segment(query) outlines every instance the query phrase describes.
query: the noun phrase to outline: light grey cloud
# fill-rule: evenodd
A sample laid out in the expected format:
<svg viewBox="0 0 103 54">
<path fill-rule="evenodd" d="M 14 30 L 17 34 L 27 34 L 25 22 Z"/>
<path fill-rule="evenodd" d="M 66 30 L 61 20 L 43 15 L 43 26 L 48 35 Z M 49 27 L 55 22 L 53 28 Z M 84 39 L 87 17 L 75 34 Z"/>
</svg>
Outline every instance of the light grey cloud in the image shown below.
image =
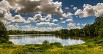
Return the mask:
<svg viewBox="0 0 103 54">
<path fill-rule="evenodd" d="M 19 30 L 19 26 L 15 25 L 9 25 L 5 27 L 8 29 L 6 30 Z"/>
<path fill-rule="evenodd" d="M 15 23 L 24 23 L 26 21 L 23 17 L 19 15 L 15 15 L 13 21 Z"/>
<path fill-rule="evenodd" d="M 65 21 L 69 22 L 73 22 L 73 19 L 68 19 Z"/>
<path fill-rule="evenodd" d="M 73 7 L 73 10 L 77 10 L 77 7 Z"/>
<path fill-rule="evenodd" d="M 71 19 L 73 14 L 69 12 L 68 13 L 64 13 L 63 16 L 63 17 Z"/>
<path fill-rule="evenodd" d="M 53 22 L 58 22 L 58 20 L 57 19 L 53 19 Z"/>
<path fill-rule="evenodd" d="M 83 10 L 79 9 L 75 12 L 75 15 L 78 15 L 80 18 L 92 16 L 97 16 L 95 17 L 103 16 L 103 3 L 97 3 L 97 5 L 91 6 L 93 5 L 85 4 L 83 5 L 84 9 Z"/>
<path fill-rule="evenodd" d="M 58 24 L 47 22 L 39 22 L 41 23 L 36 23 L 37 26 L 60 26 Z"/>
<path fill-rule="evenodd" d="M 66 23 L 66 21 L 62 21 L 61 23 Z"/>
<path fill-rule="evenodd" d="M 69 7 L 65 7 L 65 9 L 69 9 Z"/>
<path fill-rule="evenodd" d="M 43 12 L 49 14 L 56 14 L 60 16 L 61 18 L 62 16 L 62 14 L 63 12 L 61 8 L 62 6 L 62 2 L 57 2 L 59 1 L 53 2 L 53 0 L 8 0 L 12 7 L 13 5 L 15 7 L 16 5 L 17 9 L 16 11 L 20 13 L 38 13 Z"/>
<path fill-rule="evenodd" d="M 68 25 L 68 29 L 80 29 L 81 28 L 80 25 L 78 25 L 74 23 L 69 23 Z"/>
</svg>

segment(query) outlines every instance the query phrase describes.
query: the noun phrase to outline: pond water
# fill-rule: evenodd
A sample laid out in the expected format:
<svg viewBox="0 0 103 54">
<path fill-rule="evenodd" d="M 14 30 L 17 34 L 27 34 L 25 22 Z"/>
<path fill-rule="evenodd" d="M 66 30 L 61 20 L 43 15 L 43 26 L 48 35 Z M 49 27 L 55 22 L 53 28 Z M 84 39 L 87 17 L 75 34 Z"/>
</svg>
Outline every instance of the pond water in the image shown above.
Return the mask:
<svg viewBox="0 0 103 54">
<path fill-rule="evenodd" d="M 63 38 L 58 36 L 52 35 L 45 35 L 41 34 L 43 35 L 9 35 L 10 37 L 9 41 L 13 42 L 15 45 L 19 45 L 32 44 L 42 44 L 43 41 L 47 41 L 51 43 L 56 42 L 58 42 L 62 44 L 63 45 L 73 45 L 86 43 L 84 41 L 78 38 L 79 39 L 74 39 L 69 37 Z"/>
</svg>

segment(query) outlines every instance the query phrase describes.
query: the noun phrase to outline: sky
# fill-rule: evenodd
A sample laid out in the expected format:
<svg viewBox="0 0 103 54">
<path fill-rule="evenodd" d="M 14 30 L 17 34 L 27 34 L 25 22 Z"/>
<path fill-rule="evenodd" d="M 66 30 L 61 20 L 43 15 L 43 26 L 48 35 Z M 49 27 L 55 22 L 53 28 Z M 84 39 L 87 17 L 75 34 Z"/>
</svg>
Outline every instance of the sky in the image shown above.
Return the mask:
<svg viewBox="0 0 103 54">
<path fill-rule="evenodd" d="M 40 31 L 53 31 L 63 29 L 79 29 L 83 28 L 86 24 L 94 24 L 92 23 L 96 20 L 94 19 L 103 15 L 103 0 L 0 0 L 0 19 L 4 24 L 8 30 L 18 30 L 33 31 L 31 30 Z"/>
</svg>

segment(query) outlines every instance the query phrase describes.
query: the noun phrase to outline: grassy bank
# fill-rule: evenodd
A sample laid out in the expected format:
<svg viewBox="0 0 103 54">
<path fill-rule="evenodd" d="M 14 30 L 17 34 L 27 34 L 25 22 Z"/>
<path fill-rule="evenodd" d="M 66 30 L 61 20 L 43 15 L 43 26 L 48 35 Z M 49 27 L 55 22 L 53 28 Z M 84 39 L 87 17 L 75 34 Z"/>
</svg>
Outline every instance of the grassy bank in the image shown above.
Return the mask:
<svg viewBox="0 0 103 54">
<path fill-rule="evenodd" d="M 102 41 L 103 38 L 96 38 L 86 41 L 86 43 L 85 44 L 81 44 L 69 46 L 63 46 L 59 43 L 50 43 L 46 41 L 45 40 L 42 44 L 38 44 L 32 45 L 33 44 L 29 45 L 20 45 L 6 44 L 0 44 L 0 54 L 103 54 L 103 39 Z"/>
</svg>

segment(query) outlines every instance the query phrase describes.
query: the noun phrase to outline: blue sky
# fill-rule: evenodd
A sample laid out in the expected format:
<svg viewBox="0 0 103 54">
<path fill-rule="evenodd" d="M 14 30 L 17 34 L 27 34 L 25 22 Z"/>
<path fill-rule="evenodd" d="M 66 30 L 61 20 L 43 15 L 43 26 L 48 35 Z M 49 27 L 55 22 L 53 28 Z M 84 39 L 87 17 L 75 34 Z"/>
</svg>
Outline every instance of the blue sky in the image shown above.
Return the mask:
<svg viewBox="0 0 103 54">
<path fill-rule="evenodd" d="M 9 30 L 32 30 L 49 31 L 47 30 L 51 31 L 58 30 L 66 28 L 67 29 L 75 29 L 79 28 L 79 29 L 84 27 L 87 24 L 92 24 L 95 20 L 95 18 L 101 16 L 103 11 L 102 5 L 103 7 L 103 0 L 27 0 L 29 1 L 23 0 L 18 0 L 20 1 L 14 0 L 16 1 L 12 0 L 4 0 L 0 2 L 0 12 L 1 10 L 0 14 L 4 14 L 2 13 L 5 12 L 4 17 L 2 17 L 1 22 L 2 20 L 8 29 Z M 24 3 L 24 4 L 22 3 L 23 1 Z M 6 18 L 7 17 L 9 18 Z"/>
<path fill-rule="evenodd" d="M 98 3 L 103 3 L 103 0 L 56 0 L 54 1 L 59 1 L 63 3 L 63 7 L 62 7 L 64 11 L 64 12 L 68 12 L 75 13 L 75 10 L 73 10 L 73 7 L 77 7 L 79 9 L 83 9 L 83 5 L 85 4 L 96 5 Z M 92 24 L 93 23 L 96 17 L 94 16 L 83 18 L 75 17 L 74 15 L 73 20 L 74 18 L 74 23 L 78 23 L 83 24 L 81 23 L 85 24 L 83 23 Z M 69 7 L 69 9 L 67 10 L 65 10 L 65 7 Z M 74 6 L 71 6 L 72 5 Z"/>
</svg>

